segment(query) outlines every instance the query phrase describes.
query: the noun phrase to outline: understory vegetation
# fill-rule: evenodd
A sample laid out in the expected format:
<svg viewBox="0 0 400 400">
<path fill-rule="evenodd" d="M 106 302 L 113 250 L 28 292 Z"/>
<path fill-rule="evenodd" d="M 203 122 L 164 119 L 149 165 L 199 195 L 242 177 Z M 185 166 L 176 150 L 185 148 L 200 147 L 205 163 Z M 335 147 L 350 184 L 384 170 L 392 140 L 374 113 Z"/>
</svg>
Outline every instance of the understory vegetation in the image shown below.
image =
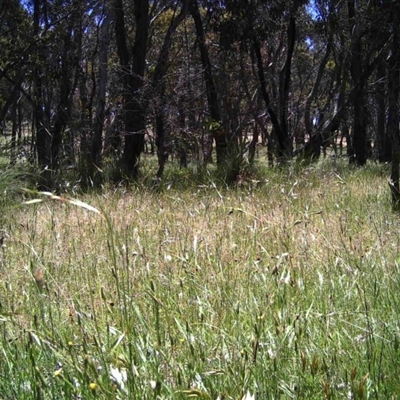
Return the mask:
<svg viewBox="0 0 400 400">
<path fill-rule="evenodd" d="M 156 186 L 106 187 L 100 192 L 59 197 L 40 194 L 24 194 L 26 204 L 14 199 L 2 206 L 4 211 L 0 256 L 0 398 L 5 399 L 236 399 L 395 399 L 400 391 L 400 301 L 399 216 L 392 212 L 385 167 L 371 164 L 362 169 L 354 169 L 339 161 L 321 160 L 318 164 L 303 168 L 291 166 L 244 174 L 236 187 L 225 188 L 210 176 L 200 182 L 189 170 L 173 171 L 167 168 L 162 181 Z"/>
</svg>

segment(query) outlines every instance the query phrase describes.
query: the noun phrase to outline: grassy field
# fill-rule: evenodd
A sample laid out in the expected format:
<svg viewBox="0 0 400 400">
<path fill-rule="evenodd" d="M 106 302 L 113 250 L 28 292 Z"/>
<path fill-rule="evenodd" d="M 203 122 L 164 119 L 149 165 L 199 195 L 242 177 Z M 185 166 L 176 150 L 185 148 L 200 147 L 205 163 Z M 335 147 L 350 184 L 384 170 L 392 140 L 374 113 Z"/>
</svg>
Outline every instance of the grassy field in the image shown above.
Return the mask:
<svg viewBox="0 0 400 400">
<path fill-rule="evenodd" d="M 42 203 L 6 208 L 0 255 L 0 399 L 247 399 L 397 399 L 400 392 L 400 219 L 391 210 L 386 170 L 372 164 L 361 171 L 323 161 L 320 165 L 300 170 L 268 170 L 257 180 L 244 179 L 236 189 L 221 188 L 210 181 L 198 185 L 189 172 L 181 171 L 178 179 L 167 176 L 158 191 L 142 188 L 110 188 L 100 193 L 75 197 L 100 210 L 99 214 L 64 201 L 47 199 Z"/>
</svg>

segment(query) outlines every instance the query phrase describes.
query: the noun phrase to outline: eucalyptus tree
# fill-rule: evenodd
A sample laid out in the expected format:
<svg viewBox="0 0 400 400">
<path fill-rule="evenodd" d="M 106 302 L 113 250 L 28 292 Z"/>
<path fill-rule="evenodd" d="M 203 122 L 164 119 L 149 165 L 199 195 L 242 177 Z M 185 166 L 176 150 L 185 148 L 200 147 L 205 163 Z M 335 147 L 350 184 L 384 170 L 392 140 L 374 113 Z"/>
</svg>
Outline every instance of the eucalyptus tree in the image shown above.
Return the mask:
<svg viewBox="0 0 400 400">
<path fill-rule="evenodd" d="M 53 186 L 53 179 L 62 165 L 64 154 L 72 154 L 74 137 L 71 127 L 76 91 L 81 73 L 82 47 L 82 40 L 84 32 L 84 18 L 90 11 L 91 5 L 85 0 L 62 0 L 53 2 L 46 0 L 32 0 L 31 4 L 32 16 L 32 35 L 34 39 L 34 46 L 30 65 L 32 72 L 32 99 L 34 138 L 39 167 L 42 172 L 44 186 Z"/>
<path fill-rule="evenodd" d="M 123 173 L 127 176 L 135 176 L 138 171 L 138 166 L 140 155 L 143 150 L 146 125 L 146 102 L 143 96 L 143 92 L 145 76 L 147 46 L 150 23 L 150 4 L 149 0 L 133 0 L 133 8 L 134 26 L 128 28 L 134 28 L 134 34 L 132 52 L 130 52 L 128 45 L 128 39 L 126 27 L 125 6 L 122 0 L 114 0 L 113 5 L 115 24 L 115 32 L 118 56 L 119 55 L 121 79 L 123 83 L 123 99 L 124 109 L 125 137 L 123 154 L 121 167 Z"/>
<path fill-rule="evenodd" d="M 399 212 L 400 208 L 400 154 L 399 107 L 400 85 L 400 5 L 393 1 L 390 5 L 390 18 L 387 20 L 391 27 L 391 51 L 388 63 L 388 128 L 392 146 L 392 158 L 390 184 L 393 209 Z"/>
<path fill-rule="evenodd" d="M 304 11 L 304 7 L 308 2 L 303 0 L 281 1 L 272 2 L 259 0 L 254 0 L 244 3 L 237 0 L 226 0 L 223 5 L 225 16 L 221 21 L 221 25 L 225 32 L 225 44 L 242 43 L 254 62 L 259 89 L 272 125 L 277 144 L 277 151 L 278 159 L 282 161 L 291 159 L 293 151 L 293 140 L 288 123 L 289 102 L 292 80 L 292 66 L 297 40 L 298 18 Z M 265 54 L 276 54 L 266 66 Z"/>
<path fill-rule="evenodd" d="M 153 75 L 151 79 L 151 85 L 153 93 L 156 97 L 156 133 L 157 154 L 159 167 L 155 177 L 160 178 L 164 171 L 168 151 L 166 148 L 166 132 L 165 125 L 167 116 L 165 110 L 169 108 L 166 103 L 166 97 L 165 93 L 166 89 L 166 74 L 170 65 L 169 60 L 169 55 L 173 42 L 173 37 L 178 28 L 185 19 L 189 10 L 189 0 L 182 0 L 182 5 L 179 13 L 177 12 L 178 4 L 172 5 L 172 14 L 170 18 L 169 25 L 166 30 L 162 44 L 157 57 Z"/>
<path fill-rule="evenodd" d="M 351 89 L 349 100 L 352 110 L 352 145 L 353 153 L 350 157 L 350 161 L 360 166 L 364 165 L 370 155 L 372 138 L 371 130 L 372 122 L 370 115 L 371 93 L 382 91 L 383 87 L 375 84 L 373 80 L 375 71 L 383 80 L 384 69 L 382 60 L 387 59 L 390 42 L 389 38 L 392 33 L 387 28 L 387 22 L 390 14 L 387 1 L 374 1 L 363 3 L 348 0 L 347 4 L 348 10 L 348 23 L 349 35 L 348 39 L 350 55 L 349 65 L 351 81 Z M 384 139 L 383 121 L 381 119 L 378 141 Z M 381 113 L 383 110 L 382 98 L 380 99 Z"/>
<path fill-rule="evenodd" d="M 103 147 L 103 135 L 105 116 L 107 87 L 108 85 L 108 71 L 109 55 L 110 33 L 113 16 L 111 5 L 109 0 L 103 0 L 99 14 L 98 35 L 98 64 L 98 79 L 94 80 L 98 82 L 98 89 L 96 110 L 93 125 L 93 132 L 91 140 L 90 152 L 87 153 L 88 158 L 83 173 L 89 177 L 93 184 L 97 184 L 99 180 L 95 178 L 100 176 L 97 173 L 101 164 L 101 155 Z M 85 80 L 80 87 L 81 89 L 81 97 L 84 101 L 81 103 L 86 104 L 86 96 L 84 96 L 86 89 Z M 93 90 L 97 86 L 93 84 Z M 92 62 L 92 70 L 93 66 L 94 62 Z M 89 116 L 89 120 L 93 119 Z"/>
<path fill-rule="evenodd" d="M 120 73 L 123 86 L 123 101 L 125 130 L 124 135 L 124 147 L 121 165 L 122 173 L 127 176 L 137 176 L 139 169 L 139 159 L 144 147 L 144 139 L 146 131 L 146 118 L 148 111 L 149 102 L 158 96 L 163 103 L 164 91 L 164 77 L 168 68 L 168 57 L 174 35 L 178 27 L 185 17 L 188 9 L 186 0 L 181 2 L 165 1 L 133 0 L 132 25 L 127 25 L 126 13 L 131 11 L 126 3 L 121 0 L 113 0 L 113 6 L 116 44 L 120 65 Z M 154 22 L 164 13 L 171 9 L 177 9 L 179 4 L 181 12 L 175 12 L 170 21 L 170 25 L 164 33 L 164 37 L 154 68 L 150 72 L 147 66 L 147 56 L 151 39 L 151 33 Z M 161 176 L 165 161 L 162 156 L 164 144 L 162 105 L 157 112 L 157 128 L 160 168 L 157 175 Z M 133 36 L 133 45 L 130 50 L 127 42 Z"/>
<path fill-rule="evenodd" d="M 29 34 L 30 24 L 29 16 L 18 0 L 12 0 L 0 3 L 0 46 L 1 50 L 0 61 L 0 134 L 6 125 L 6 119 L 12 123 L 12 139 L 11 146 L 15 148 L 16 142 L 16 133 L 18 122 L 16 117 L 21 118 L 23 99 L 20 91 L 24 91 L 23 84 L 29 72 L 27 65 L 32 44 L 31 35 Z M 20 133 L 20 125 L 18 129 Z"/>
</svg>

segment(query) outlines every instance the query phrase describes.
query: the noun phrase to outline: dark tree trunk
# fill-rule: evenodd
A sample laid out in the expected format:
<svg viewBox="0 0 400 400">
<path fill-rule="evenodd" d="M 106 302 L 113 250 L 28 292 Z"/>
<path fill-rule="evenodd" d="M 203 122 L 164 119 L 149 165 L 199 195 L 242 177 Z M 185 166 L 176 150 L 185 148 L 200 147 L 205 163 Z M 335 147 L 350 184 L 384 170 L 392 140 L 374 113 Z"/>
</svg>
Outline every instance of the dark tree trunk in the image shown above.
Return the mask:
<svg viewBox="0 0 400 400">
<path fill-rule="evenodd" d="M 115 26 L 117 49 L 120 61 L 121 70 L 121 74 L 124 86 L 125 128 L 125 134 L 124 149 L 121 164 L 123 174 L 129 177 L 136 177 L 139 170 L 139 162 L 140 156 L 144 148 L 144 137 L 146 129 L 146 122 L 145 118 L 146 114 L 147 102 L 142 96 L 145 68 L 146 62 L 147 42 L 149 31 L 149 0 L 134 0 L 134 14 L 136 25 L 135 37 L 133 46 L 132 67 L 130 64 L 125 30 L 124 11 L 122 0 L 114 0 Z"/>
<path fill-rule="evenodd" d="M 51 164 L 53 171 L 59 169 L 60 165 L 60 152 L 62 141 L 63 132 L 67 123 L 69 119 L 70 109 L 69 99 L 70 95 L 70 84 L 69 73 L 66 68 L 63 72 L 62 80 L 60 88 L 60 96 L 61 96 L 57 114 L 55 117 L 54 124 L 52 131 L 51 148 Z"/>
<path fill-rule="evenodd" d="M 11 114 L 12 125 L 11 138 L 11 154 L 10 161 L 11 165 L 15 165 L 16 161 L 17 143 L 17 132 L 18 128 L 17 113 L 17 109 L 18 105 L 17 101 L 15 101 L 12 107 Z"/>
<path fill-rule="evenodd" d="M 37 64 L 34 68 L 33 73 L 33 100 L 34 98 L 33 110 L 34 122 L 36 134 L 36 149 L 38 160 L 38 164 L 41 171 L 45 171 L 50 163 L 50 137 L 49 124 L 44 111 L 42 89 L 43 91 L 42 74 L 41 70 L 38 65 L 43 59 L 39 37 L 40 33 L 40 18 L 41 0 L 34 0 L 33 25 L 33 35 L 36 40 L 35 54 L 37 59 Z M 45 177 L 42 185 L 47 186 L 46 179 Z"/>
<path fill-rule="evenodd" d="M 79 1 L 75 0 L 73 3 L 73 10 L 69 18 L 69 25 L 64 37 L 63 52 L 61 59 L 60 96 L 57 112 L 55 116 L 52 132 L 51 147 L 51 166 L 53 171 L 59 170 L 61 163 L 61 147 L 63 143 L 63 134 L 67 125 L 71 118 L 71 111 L 74 91 L 78 84 L 80 65 L 80 61 L 82 34 L 81 11 Z M 72 135 L 71 131 L 68 135 Z"/>
<path fill-rule="evenodd" d="M 188 10 L 188 0 L 184 0 L 181 11 L 177 17 L 173 18 L 165 36 L 164 39 L 163 45 L 160 52 L 155 69 L 152 84 L 154 89 L 158 95 L 158 103 L 156 119 L 156 136 L 157 152 L 159 167 L 156 176 L 159 180 L 162 177 L 167 159 L 168 151 L 165 147 L 166 142 L 165 137 L 165 88 L 164 77 L 168 68 L 168 59 L 173 37 L 177 29 L 186 17 Z"/>
<path fill-rule="evenodd" d="M 102 144 L 102 136 L 104 124 L 107 82 L 108 78 L 108 58 L 109 36 L 109 30 L 112 19 L 111 16 L 111 12 L 108 8 L 107 3 L 104 4 L 106 8 L 104 11 L 105 15 L 101 25 L 100 32 L 99 65 L 99 83 L 98 96 L 93 134 L 91 146 L 91 162 L 97 166 L 101 163 L 100 156 L 101 158 Z M 93 173 L 96 169 L 96 168 L 92 169 Z"/>
<path fill-rule="evenodd" d="M 322 139 L 321 134 L 318 129 L 316 131 L 313 125 L 311 118 L 311 106 L 317 95 L 324 74 L 325 68 L 331 52 L 333 43 L 333 31 L 331 31 L 329 36 L 327 45 L 325 53 L 323 58 L 320 63 L 315 81 L 312 89 L 310 93 L 307 98 L 305 107 L 304 120 L 305 128 L 307 133 L 309 137 L 309 141 L 304 148 L 304 158 L 309 161 L 316 161 L 320 156 L 320 150 L 322 143 Z"/>
<path fill-rule="evenodd" d="M 280 131 L 281 129 L 282 135 L 283 147 L 280 152 L 283 159 L 291 157 L 293 152 L 293 143 L 288 126 L 288 115 L 289 97 L 291 78 L 291 67 L 296 39 L 296 19 L 295 15 L 300 5 L 300 2 L 295 0 L 293 9 L 291 13 L 287 29 L 287 51 L 285 63 L 280 73 L 279 98 L 280 98 L 279 105 Z"/>
<path fill-rule="evenodd" d="M 400 177 L 400 150 L 399 113 L 398 107 L 400 87 L 400 53 L 399 49 L 400 43 L 400 5 L 393 3 L 392 8 L 393 27 L 391 53 L 388 65 L 389 72 L 388 87 L 388 100 L 389 104 L 388 117 L 388 128 L 392 146 L 392 156 L 390 185 L 392 200 L 392 206 L 395 211 L 400 211 L 400 189 L 399 185 Z"/>
<path fill-rule="evenodd" d="M 277 139 L 278 145 L 278 155 L 281 160 L 289 160 L 292 156 L 292 150 L 291 141 L 287 131 L 283 130 L 280 125 L 279 121 L 274 109 L 273 109 L 269 94 L 267 90 L 263 63 L 262 59 L 261 50 L 259 42 L 257 38 L 253 38 L 253 46 L 256 58 L 257 64 L 257 69 L 261 92 L 264 101 L 273 126 L 274 131 Z"/>
<path fill-rule="evenodd" d="M 257 124 L 255 123 L 254 122 L 252 139 L 250 143 L 248 152 L 249 163 L 253 165 L 256 153 L 257 146 L 259 139 L 259 129 Z"/>
<path fill-rule="evenodd" d="M 381 57 L 378 64 L 377 68 L 376 79 L 377 83 L 375 96 L 377 108 L 376 115 L 377 128 L 376 132 L 378 149 L 378 160 L 382 163 L 391 161 L 391 150 L 390 139 L 386 130 L 386 107 L 385 94 L 386 74 L 385 61 L 383 57 Z"/>
<path fill-rule="evenodd" d="M 189 5 L 189 10 L 195 24 L 196 33 L 202 62 L 208 105 L 211 121 L 210 127 L 216 144 L 217 163 L 227 175 L 226 177 L 227 181 L 233 181 L 239 172 L 239 166 L 237 161 L 237 157 L 239 152 L 237 145 L 236 137 L 232 138 L 229 137 L 229 131 L 227 127 L 223 125 L 218 97 L 218 93 L 214 81 L 211 64 L 205 40 L 205 36 L 199 8 L 197 0 L 190 0 Z"/>
<path fill-rule="evenodd" d="M 349 0 L 348 3 L 349 27 L 354 41 L 351 51 L 350 69 L 354 91 L 353 102 L 353 143 L 354 157 L 351 158 L 350 161 L 360 166 L 365 165 L 367 160 L 367 140 L 365 96 L 365 90 L 366 80 L 363 68 L 363 48 L 360 34 L 357 26 L 355 8 L 355 0 Z"/>
<path fill-rule="evenodd" d="M 168 150 L 166 147 L 165 121 L 164 110 L 164 101 L 159 106 L 156 117 L 156 140 L 158 163 L 158 169 L 156 174 L 156 178 L 159 179 L 162 177 L 167 160 L 168 156 Z"/>
</svg>

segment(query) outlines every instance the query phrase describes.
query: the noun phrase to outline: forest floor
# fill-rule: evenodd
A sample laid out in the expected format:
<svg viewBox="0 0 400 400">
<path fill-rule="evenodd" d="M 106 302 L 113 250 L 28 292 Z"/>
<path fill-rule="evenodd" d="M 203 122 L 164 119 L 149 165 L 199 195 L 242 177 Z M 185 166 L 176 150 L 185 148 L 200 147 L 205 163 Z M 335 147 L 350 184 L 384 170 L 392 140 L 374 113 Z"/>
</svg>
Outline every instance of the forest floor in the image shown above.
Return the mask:
<svg viewBox="0 0 400 400">
<path fill-rule="evenodd" d="M 196 183 L 189 172 L 181 171 L 178 180 L 168 175 L 157 191 L 141 188 L 108 188 L 102 192 L 76 196 L 83 204 L 48 198 L 42 202 L 7 208 L 0 251 L 0 398 L 9 399 L 233 399 L 396 399 L 400 390 L 400 257 L 400 218 L 392 213 L 386 168 L 371 164 L 363 169 L 352 169 L 343 163 L 326 160 L 314 167 L 286 170 L 270 169 L 258 180 L 244 180 L 235 189 L 221 188 L 212 182 Z"/>
</svg>

